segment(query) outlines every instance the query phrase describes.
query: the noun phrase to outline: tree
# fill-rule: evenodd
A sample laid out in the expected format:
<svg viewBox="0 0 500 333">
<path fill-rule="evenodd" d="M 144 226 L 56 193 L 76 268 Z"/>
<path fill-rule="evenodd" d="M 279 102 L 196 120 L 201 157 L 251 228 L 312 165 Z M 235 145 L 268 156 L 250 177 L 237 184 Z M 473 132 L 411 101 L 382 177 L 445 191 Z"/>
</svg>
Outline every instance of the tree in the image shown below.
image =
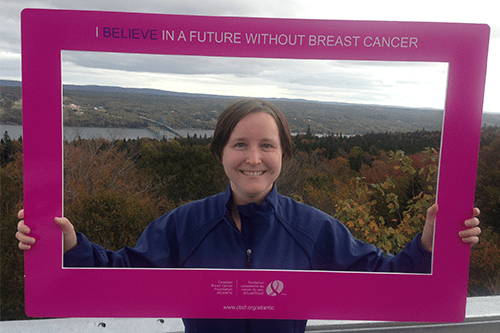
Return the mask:
<svg viewBox="0 0 500 333">
<path fill-rule="evenodd" d="M 177 204 L 203 198 L 223 191 L 227 185 L 227 179 L 222 168 L 212 155 L 208 146 L 181 146 L 179 142 L 175 141 L 165 142 L 150 140 L 143 140 L 141 148 L 140 157 L 138 163 L 141 169 L 145 170 L 159 185 L 158 194 L 166 197 Z"/>
<path fill-rule="evenodd" d="M 419 169 L 415 169 L 412 165 L 413 160 L 401 152 L 389 152 L 389 161 L 395 170 L 400 171 L 386 176 L 385 181 L 374 183 L 367 183 L 366 179 L 360 178 L 356 195 L 349 199 L 338 202 L 335 206 L 337 211 L 336 217 L 350 228 L 354 235 L 359 239 L 375 245 L 387 252 L 396 253 L 400 252 L 407 243 L 417 235 L 423 228 L 427 209 L 435 202 L 435 196 L 432 192 L 432 188 L 428 187 L 428 192 L 423 191 L 402 202 L 400 195 L 401 191 L 395 191 L 401 179 L 412 179 L 415 174 L 422 175 L 427 174 L 426 180 L 430 181 L 437 175 L 437 168 L 432 167 L 433 164 L 424 165 Z M 425 152 L 434 158 L 435 151 L 429 150 Z M 400 177 L 393 177 L 398 173 Z"/>
<path fill-rule="evenodd" d="M 125 149 L 119 150 L 120 142 L 111 142 L 101 139 L 95 140 L 79 140 L 65 146 L 65 214 L 75 226 L 76 230 L 85 233 L 90 240 L 111 249 L 115 250 L 127 245 L 133 246 L 146 226 L 155 218 L 174 207 L 168 200 L 157 196 L 155 192 L 158 188 L 150 177 L 139 170 L 134 162 L 134 154 Z"/>
<path fill-rule="evenodd" d="M 15 160 L 17 154 L 22 151 L 22 142 L 16 140 L 12 140 L 6 130 L 3 135 L 2 139 L 0 139 L 0 166 L 4 167 L 11 162 Z"/>
<path fill-rule="evenodd" d="M 1 218 L 0 233 L 0 250 L 1 298 L 0 306 L 1 320 L 24 319 L 28 319 L 24 312 L 24 276 L 23 253 L 18 248 L 18 243 L 14 236 L 18 221 L 17 216 L 17 211 L 22 207 L 23 195 L 23 172 L 22 155 L 19 151 L 13 158 L 11 162 L 0 168 L 0 214 Z"/>
<path fill-rule="evenodd" d="M 490 144 L 481 148 L 479 155 L 476 189 L 476 206 L 481 208 L 481 220 L 484 225 L 490 226 L 495 233 L 500 234 L 500 148 L 500 137 L 496 138 Z"/>
<path fill-rule="evenodd" d="M 131 196 L 125 191 L 114 191 L 102 188 L 94 193 L 81 193 L 77 202 L 73 203 L 66 211 L 66 215 L 74 224 L 76 230 L 86 235 L 88 239 L 108 249 L 115 251 L 125 246 L 133 247 L 148 224 L 160 215 L 160 214 L 150 198 L 146 196 Z"/>
<path fill-rule="evenodd" d="M 361 172 L 357 172 L 350 167 L 350 161 L 342 157 L 331 160 L 316 156 L 316 163 L 311 163 L 310 167 L 305 169 L 309 176 L 304 186 L 303 201 L 320 209 L 337 218 L 348 227 L 356 238 L 375 245 L 387 252 L 397 253 L 423 228 L 427 208 L 435 201 L 432 184 L 437 174 L 437 151 L 429 149 L 414 159 L 400 151 L 380 154 L 379 158 L 374 160 L 372 167 L 364 164 Z M 416 189 L 412 184 L 416 176 L 422 179 L 418 184 L 429 184 L 425 191 L 410 192 L 408 188 Z M 361 149 L 358 155 L 364 154 Z M 413 194 L 407 198 L 408 193 Z M 320 149 L 316 154 L 321 154 Z"/>
<path fill-rule="evenodd" d="M 492 231 L 492 229 L 487 227 L 482 229 L 481 239 L 480 243 L 475 246 L 471 249 L 471 253 L 469 275 L 469 296 L 496 295 L 500 295 L 500 236 Z"/>
</svg>

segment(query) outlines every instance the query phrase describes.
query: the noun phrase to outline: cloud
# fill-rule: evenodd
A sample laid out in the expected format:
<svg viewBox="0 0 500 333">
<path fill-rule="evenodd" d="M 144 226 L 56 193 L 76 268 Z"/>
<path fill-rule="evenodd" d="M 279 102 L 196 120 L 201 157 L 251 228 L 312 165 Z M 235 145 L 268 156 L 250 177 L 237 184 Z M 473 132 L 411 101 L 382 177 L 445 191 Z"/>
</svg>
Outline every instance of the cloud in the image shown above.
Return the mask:
<svg viewBox="0 0 500 333">
<path fill-rule="evenodd" d="M 347 98 L 360 101 L 370 100 L 397 103 L 413 100 L 416 106 L 423 104 L 443 105 L 431 90 L 440 91 L 443 84 L 419 74 L 435 72 L 445 76 L 446 69 L 432 69 L 420 64 L 417 71 L 407 71 L 407 64 L 374 64 L 370 63 L 351 65 L 347 63 L 312 66 L 308 63 L 292 66 L 288 63 L 262 61 L 262 59 L 247 59 L 242 67 L 241 62 L 225 58 L 181 57 L 177 59 L 155 56 L 145 58 L 134 55 L 115 55 L 112 59 L 105 54 L 80 54 L 69 55 L 65 60 L 81 78 L 103 82 L 105 78 L 100 73 L 123 77 L 124 82 L 134 82 L 127 78 L 130 71 L 145 84 L 148 78 L 156 85 L 174 78 L 188 87 L 194 82 L 205 82 L 197 88 L 232 92 L 246 83 L 252 82 L 251 91 L 272 94 L 307 96 L 319 96 L 323 98 Z M 424 0 L 410 9 L 394 0 L 336 2 L 321 0 L 258 0 L 247 2 L 228 0 L 157 0 L 127 1 L 103 0 L 94 2 L 71 0 L 44 0 L 36 1 L 0 0 L 0 49 L 1 75 L 3 79 L 20 79 L 20 13 L 23 8 L 41 8 L 138 12 L 199 15 L 309 18 L 371 20 L 472 22 L 489 23 L 492 28 L 488 74 L 485 101 L 487 111 L 500 111 L 492 107 L 499 81 L 497 60 L 500 25 L 490 1 L 477 0 L 472 8 L 469 2 L 460 0 L 437 4 L 432 0 Z M 95 73 L 95 80 L 89 77 L 88 73 Z M 408 97 L 419 94 L 420 98 Z M 405 90 L 415 91 L 409 95 Z"/>
<path fill-rule="evenodd" d="M 79 10 L 92 10 L 172 14 L 197 15 L 226 16 L 284 17 L 294 17 L 300 14 L 304 6 L 304 2 L 296 0 L 275 0 L 271 1 L 265 0 L 242 1 L 226 0 L 158 0 L 124 1 L 107 0 L 93 1 L 67 0 L 41 0 L 37 1 L 27 0 L 22 1 L 16 0 L 0 0 L 0 28 L 2 32 L 0 41 L 2 50 L 12 52 L 20 52 L 20 15 L 24 8 L 66 9 Z"/>
<path fill-rule="evenodd" d="M 444 95 L 446 84 L 446 65 L 426 63 L 381 62 L 322 60 L 235 58 L 159 55 L 119 54 L 63 51 L 63 83 L 82 84 L 115 85 L 127 87 L 153 88 L 174 91 L 241 96 L 293 98 L 328 101 L 365 103 L 387 103 L 391 105 L 398 105 L 442 108 L 444 104 Z"/>
<path fill-rule="evenodd" d="M 21 63 L 19 55 L 16 53 L 0 51 L 0 71 L 2 79 L 13 80 L 21 80 L 21 74 L 19 69 L 21 68 Z"/>
</svg>

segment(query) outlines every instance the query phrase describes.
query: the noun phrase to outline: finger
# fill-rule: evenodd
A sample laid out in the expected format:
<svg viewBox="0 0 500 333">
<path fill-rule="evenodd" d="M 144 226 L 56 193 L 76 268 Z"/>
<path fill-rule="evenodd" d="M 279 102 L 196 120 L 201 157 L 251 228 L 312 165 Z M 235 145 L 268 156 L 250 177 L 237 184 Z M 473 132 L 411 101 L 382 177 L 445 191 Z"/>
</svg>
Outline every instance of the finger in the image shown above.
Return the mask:
<svg viewBox="0 0 500 333">
<path fill-rule="evenodd" d="M 30 245 L 32 245 L 36 242 L 35 238 L 28 236 L 27 235 L 23 233 L 18 231 L 15 236 L 19 241 L 19 246 L 21 249 L 21 245 L 30 247 Z"/>
<path fill-rule="evenodd" d="M 429 207 L 427 211 L 427 216 L 430 218 L 434 218 L 435 220 L 438 211 L 439 209 L 439 207 L 437 203 L 436 203 Z"/>
<path fill-rule="evenodd" d="M 473 210 L 473 217 L 475 217 L 479 215 L 480 215 L 480 211 L 479 208 L 475 207 Z"/>
<path fill-rule="evenodd" d="M 64 252 L 66 252 L 72 249 L 78 245 L 77 241 L 77 237 L 73 226 L 70 221 L 66 218 L 63 217 L 59 218 L 56 217 L 54 220 L 61 228 L 64 236 Z"/>
<path fill-rule="evenodd" d="M 426 218 L 426 223 L 430 223 L 433 225 L 434 225 L 438 211 L 439 209 L 438 204 L 433 204 L 432 206 L 428 208 Z"/>
<path fill-rule="evenodd" d="M 465 243 L 469 243 L 467 244 L 473 245 L 477 244 L 479 241 L 479 237 L 475 236 L 471 236 L 471 237 L 462 238 L 462 241 Z"/>
<path fill-rule="evenodd" d="M 479 225 L 480 223 L 479 219 L 477 218 L 471 218 L 473 219 L 469 219 L 465 221 L 464 222 L 465 226 L 470 227 L 475 227 Z"/>
<path fill-rule="evenodd" d="M 19 249 L 23 250 L 24 251 L 29 250 L 31 249 L 31 245 L 26 244 L 21 242 L 19 242 L 18 245 Z"/>
<path fill-rule="evenodd" d="M 24 209 L 21 209 L 18 213 L 18 218 L 20 219 L 24 219 Z"/>
<path fill-rule="evenodd" d="M 74 230 L 73 226 L 69 220 L 67 218 L 63 217 L 56 217 L 54 220 L 61 228 L 64 234 L 74 232 L 73 230 Z"/>
<path fill-rule="evenodd" d="M 465 238 L 473 236 L 478 236 L 481 234 L 481 230 L 479 227 L 475 227 L 473 228 L 472 228 L 460 231 L 459 234 L 460 237 Z"/>
<path fill-rule="evenodd" d="M 29 234 L 31 231 L 31 229 L 27 226 L 25 225 L 23 220 L 22 220 L 18 222 L 17 230 L 25 234 Z"/>
</svg>

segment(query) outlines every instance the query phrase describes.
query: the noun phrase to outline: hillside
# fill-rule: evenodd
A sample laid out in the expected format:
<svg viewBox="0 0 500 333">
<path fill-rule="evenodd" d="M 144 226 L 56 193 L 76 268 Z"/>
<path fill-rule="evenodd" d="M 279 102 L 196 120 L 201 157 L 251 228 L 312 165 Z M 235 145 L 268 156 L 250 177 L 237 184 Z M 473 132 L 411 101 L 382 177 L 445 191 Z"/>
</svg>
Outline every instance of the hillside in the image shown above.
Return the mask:
<svg viewBox="0 0 500 333">
<path fill-rule="evenodd" d="M 64 123 L 68 126 L 122 127 L 137 128 L 148 126 L 138 116 L 143 116 L 154 119 L 164 116 L 172 128 L 190 128 L 213 129 L 220 113 L 238 97 L 173 92 L 151 89 L 141 89 L 99 86 L 87 86 L 65 85 L 63 96 Z M 374 105 L 337 103 L 325 103 L 313 101 L 285 99 L 270 99 L 277 107 L 281 109 L 289 121 L 292 132 L 306 132 L 308 128 L 314 133 L 329 133 L 362 134 L 370 132 L 406 132 L 424 129 L 431 131 L 442 129 L 443 110 L 408 108 Z M 20 124 L 22 108 L 19 102 L 21 94 L 20 81 L 0 81 L 1 96 L 0 122 L 8 124 Z M 483 124 L 490 126 L 500 126 L 500 114 L 485 114 Z"/>
</svg>

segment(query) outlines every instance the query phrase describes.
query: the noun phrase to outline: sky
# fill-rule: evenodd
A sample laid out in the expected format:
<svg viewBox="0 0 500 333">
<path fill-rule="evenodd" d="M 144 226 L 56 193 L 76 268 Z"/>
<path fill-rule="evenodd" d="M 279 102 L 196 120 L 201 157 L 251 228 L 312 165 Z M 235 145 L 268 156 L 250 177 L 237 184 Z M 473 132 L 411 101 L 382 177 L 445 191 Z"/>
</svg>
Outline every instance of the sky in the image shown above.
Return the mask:
<svg viewBox="0 0 500 333">
<path fill-rule="evenodd" d="M 316 100 L 418 107 L 443 108 L 446 88 L 447 65 L 438 63 L 402 63 L 372 62 L 252 59 L 116 54 L 81 52 L 63 52 L 63 84 L 90 84 L 145 88 L 238 96 L 299 98 Z M 353 0 L 340 2 L 325 0 L 256 0 L 250 1 L 222 0 L 172 0 L 110 1 L 54 0 L 22 1 L 0 0 L 0 79 L 21 80 L 20 13 L 24 8 L 40 8 L 113 11 L 194 15 L 345 20 L 446 22 L 465 23 L 485 23 L 490 25 L 491 31 L 487 78 L 483 111 L 500 113 L 500 28 L 500 24 L 493 0 L 455 1 L 423 0 L 413 3 L 384 0 L 377 1 Z"/>
</svg>

